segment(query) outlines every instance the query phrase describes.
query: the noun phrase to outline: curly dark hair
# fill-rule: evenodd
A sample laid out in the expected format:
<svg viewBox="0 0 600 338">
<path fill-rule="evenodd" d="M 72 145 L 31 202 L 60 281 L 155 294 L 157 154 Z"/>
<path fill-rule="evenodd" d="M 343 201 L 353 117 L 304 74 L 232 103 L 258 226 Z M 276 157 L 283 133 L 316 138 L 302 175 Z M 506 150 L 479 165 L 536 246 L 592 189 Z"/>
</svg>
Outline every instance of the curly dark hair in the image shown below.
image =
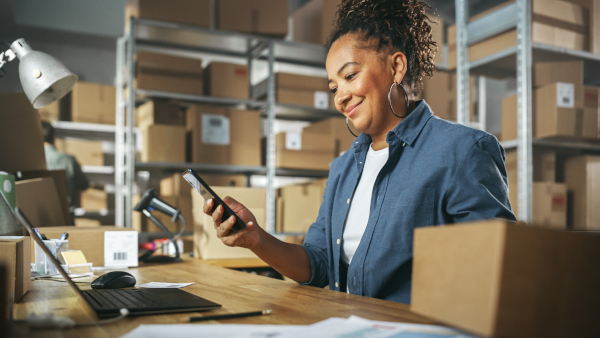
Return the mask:
<svg viewBox="0 0 600 338">
<path fill-rule="evenodd" d="M 342 0 L 337 11 L 333 29 L 330 34 L 326 44 L 326 50 L 329 51 L 333 43 L 344 35 L 357 33 L 364 43 L 362 47 L 372 49 L 378 52 L 393 50 L 400 51 L 406 55 L 408 66 L 403 81 L 411 90 L 412 94 L 418 94 L 421 90 L 423 76 L 432 76 L 434 72 L 434 61 L 437 50 L 437 43 L 432 40 L 432 29 L 428 22 L 432 22 L 425 11 L 432 8 L 420 0 Z"/>
</svg>

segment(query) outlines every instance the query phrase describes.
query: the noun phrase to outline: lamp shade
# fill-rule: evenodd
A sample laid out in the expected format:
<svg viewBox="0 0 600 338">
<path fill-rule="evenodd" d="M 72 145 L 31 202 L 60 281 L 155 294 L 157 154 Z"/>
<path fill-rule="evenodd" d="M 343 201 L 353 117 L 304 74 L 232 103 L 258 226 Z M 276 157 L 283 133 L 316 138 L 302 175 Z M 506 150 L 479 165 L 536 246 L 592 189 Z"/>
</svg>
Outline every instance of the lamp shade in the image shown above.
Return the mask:
<svg viewBox="0 0 600 338">
<path fill-rule="evenodd" d="M 59 61 L 55 58 L 45 53 L 33 50 L 24 39 L 18 39 L 11 45 L 11 49 L 15 52 L 20 61 L 19 68 L 19 74 L 22 86 L 26 95 L 35 109 L 42 108 L 61 98 L 69 92 L 75 84 L 78 76 L 72 73 Z"/>
</svg>

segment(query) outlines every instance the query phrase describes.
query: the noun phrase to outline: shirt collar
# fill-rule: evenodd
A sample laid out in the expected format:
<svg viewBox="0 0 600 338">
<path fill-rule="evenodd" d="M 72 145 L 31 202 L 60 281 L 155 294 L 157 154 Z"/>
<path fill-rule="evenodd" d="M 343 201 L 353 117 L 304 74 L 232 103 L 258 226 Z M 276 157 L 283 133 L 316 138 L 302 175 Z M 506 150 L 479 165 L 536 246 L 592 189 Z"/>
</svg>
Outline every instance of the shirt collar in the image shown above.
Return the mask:
<svg viewBox="0 0 600 338">
<path fill-rule="evenodd" d="M 427 122 L 433 115 L 433 113 L 428 105 L 424 100 L 417 101 L 417 107 L 391 131 L 388 133 L 387 138 L 388 144 L 391 137 L 396 137 L 409 145 L 413 144 Z M 371 144 L 372 140 L 368 134 L 361 133 L 353 144 L 357 145 L 366 143 Z"/>
</svg>

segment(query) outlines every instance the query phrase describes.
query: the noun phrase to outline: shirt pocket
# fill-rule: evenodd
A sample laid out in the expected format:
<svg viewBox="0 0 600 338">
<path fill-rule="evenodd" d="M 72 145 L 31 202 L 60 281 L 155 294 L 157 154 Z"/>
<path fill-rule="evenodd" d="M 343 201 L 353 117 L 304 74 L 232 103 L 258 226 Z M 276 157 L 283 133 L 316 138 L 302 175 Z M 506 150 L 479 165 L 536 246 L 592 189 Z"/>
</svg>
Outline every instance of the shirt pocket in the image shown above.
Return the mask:
<svg viewBox="0 0 600 338">
<path fill-rule="evenodd" d="M 382 234 L 385 239 L 381 242 L 383 246 L 396 251 L 403 252 L 413 252 L 413 241 L 415 228 L 434 225 L 434 215 L 435 209 L 436 190 L 431 188 L 420 189 L 403 192 L 397 199 L 390 211 L 389 216 L 386 220 L 385 230 Z"/>
</svg>

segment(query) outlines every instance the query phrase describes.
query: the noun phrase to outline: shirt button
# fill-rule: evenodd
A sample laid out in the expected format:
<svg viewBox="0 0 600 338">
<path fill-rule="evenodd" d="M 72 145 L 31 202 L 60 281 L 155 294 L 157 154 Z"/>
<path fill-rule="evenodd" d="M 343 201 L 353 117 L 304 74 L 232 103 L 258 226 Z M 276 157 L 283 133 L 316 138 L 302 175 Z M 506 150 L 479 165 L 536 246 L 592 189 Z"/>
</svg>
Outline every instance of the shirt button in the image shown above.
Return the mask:
<svg viewBox="0 0 600 338">
<path fill-rule="evenodd" d="M 348 199 L 347 202 L 348 205 L 350 203 L 350 199 Z"/>
<path fill-rule="evenodd" d="M 406 145 L 405 141 L 404 143 L 403 141 L 403 147 L 407 146 Z"/>
<path fill-rule="evenodd" d="M 338 288 L 339 286 L 338 282 L 335 282 L 335 287 Z"/>
<path fill-rule="evenodd" d="M 337 243 L 339 246 L 340 242 L 340 239 L 337 239 Z"/>
</svg>

